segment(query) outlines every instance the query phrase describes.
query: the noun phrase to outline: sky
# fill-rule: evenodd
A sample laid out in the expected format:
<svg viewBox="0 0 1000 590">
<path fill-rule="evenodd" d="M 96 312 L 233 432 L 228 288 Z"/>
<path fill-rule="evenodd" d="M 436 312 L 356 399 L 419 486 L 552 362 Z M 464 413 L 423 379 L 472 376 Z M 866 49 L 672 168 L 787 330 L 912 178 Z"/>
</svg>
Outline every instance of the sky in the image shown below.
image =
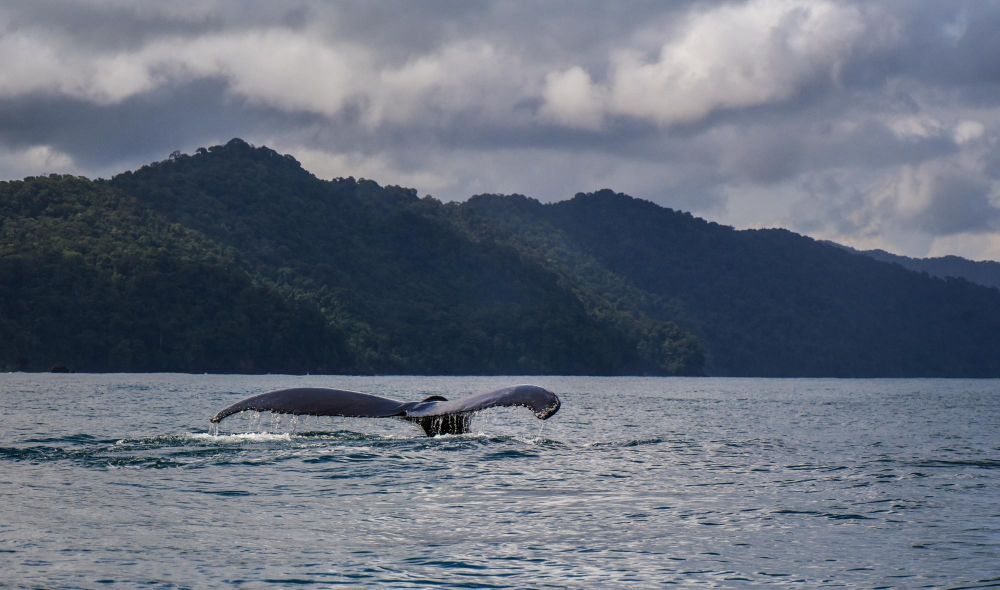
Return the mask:
<svg viewBox="0 0 1000 590">
<path fill-rule="evenodd" d="M 3 0 L 0 11 L 0 180 L 57 172 L 102 177 L 236 137 L 292 155 L 319 178 L 351 176 L 407 186 L 442 200 L 462 200 L 479 193 L 520 193 L 548 202 L 571 198 L 575 193 L 609 188 L 739 228 L 779 227 L 861 248 L 879 248 L 912 256 L 956 255 L 1000 261 L 1000 1 L 925 1 L 775 0 L 675 2 L 539 1 L 220 1 L 174 2 Z"/>
</svg>

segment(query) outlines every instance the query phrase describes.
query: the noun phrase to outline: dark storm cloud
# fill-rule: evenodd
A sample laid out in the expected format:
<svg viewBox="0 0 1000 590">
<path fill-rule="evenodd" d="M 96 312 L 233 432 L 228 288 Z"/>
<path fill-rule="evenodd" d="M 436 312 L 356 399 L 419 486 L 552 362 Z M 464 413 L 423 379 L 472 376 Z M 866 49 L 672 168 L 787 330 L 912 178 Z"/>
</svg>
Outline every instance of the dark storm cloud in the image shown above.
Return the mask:
<svg viewBox="0 0 1000 590">
<path fill-rule="evenodd" d="M 981 178 L 950 170 L 929 180 L 927 191 L 927 203 L 919 209 L 913 220 L 917 227 L 933 234 L 947 234 L 960 233 L 972 230 L 993 230 L 999 217 L 997 209 L 990 203 L 988 182 Z"/>
<path fill-rule="evenodd" d="M 946 247 L 971 256 L 1000 256 L 996 220 L 1000 196 L 996 149 L 1000 136 L 1000 2 L 830 2 L 819 0 L 753 0 L 749 2 L 518 2 L 245 2 L 137 3 L 113 0 L 80 2 L 14 1 L 0 5 L 0 173 L 10 177 L 60 170 L 101 176 L 235 136 L 292 153 L 320 177 L 351 175 L 410 185 L 442 198 L 460 199 L 479 192 L 519 192 L 549 200 L 607 186 L 739 226 L 781 225 L 861 246 L 879 246 L 919 255 Z"/>
</svg>

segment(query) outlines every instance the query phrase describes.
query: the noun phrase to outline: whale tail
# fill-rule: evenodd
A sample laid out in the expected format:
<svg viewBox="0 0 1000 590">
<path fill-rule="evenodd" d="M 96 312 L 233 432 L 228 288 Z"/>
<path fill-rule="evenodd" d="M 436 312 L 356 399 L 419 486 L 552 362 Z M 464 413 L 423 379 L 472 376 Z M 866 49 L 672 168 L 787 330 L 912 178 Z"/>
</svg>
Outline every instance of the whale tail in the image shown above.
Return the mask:
<svg viewBox="0 0 1000 590">
<path fill-rule="evenodd" d="M 461 434 L 469 432 L 473 413 L 490 408 L 517 406 L 529 408 L 540 420 L 546 420 L 559 410 L 561 403 L 555 394 L 541 387 L 530 385 L 521 385 L 484 393 L 476 394 L 459 400 L 451 401 L 439 395 L 433 395 L 419 402 L 402 402 L 358 392 L 319 388 L 298 388 L 274 391 L 247 398 L 224 409 L 210 419 L 214 425 L 231 415 L 248 410 L 301 415 L 381 418 L 400 418 L 420 426 L 429 437 L 444 434 Z"/>
</svg>

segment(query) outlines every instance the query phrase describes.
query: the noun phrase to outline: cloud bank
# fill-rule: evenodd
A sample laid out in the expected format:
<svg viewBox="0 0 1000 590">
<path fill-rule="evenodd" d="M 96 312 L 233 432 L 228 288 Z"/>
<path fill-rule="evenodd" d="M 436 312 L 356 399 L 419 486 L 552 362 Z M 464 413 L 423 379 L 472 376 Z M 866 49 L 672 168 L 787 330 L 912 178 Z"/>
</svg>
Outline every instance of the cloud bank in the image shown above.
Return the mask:
<svg viewBox="0 0 1000 590">
<path fill-rule="evenodd" d="M 182 151 L 238 137 L 294 154 L 319 177 L 351 175 L 407 185 L 445 199 L 462 199 L 479 192 L 518 192 L 546 200 L 564 199 L 578 191 L 609 187 L 740 227 L 780 226 L 859 247 L 879 247 L 914 256 L 952 254 L 1000 260 L 1000 61 L 1000 4 L 993 2 L 863 2 L 812 0 L 751 0 L 747 2 L 635 2 L 626 9 L 599 2 L 471 3 L 454 1 L 361 3 L 212 1 L 161 6 L 105 0 L 79 2 L 7 1 L 0 11 L 0 177 L 13 178 L 54 171 L 104 176 Z"/>
</svg>

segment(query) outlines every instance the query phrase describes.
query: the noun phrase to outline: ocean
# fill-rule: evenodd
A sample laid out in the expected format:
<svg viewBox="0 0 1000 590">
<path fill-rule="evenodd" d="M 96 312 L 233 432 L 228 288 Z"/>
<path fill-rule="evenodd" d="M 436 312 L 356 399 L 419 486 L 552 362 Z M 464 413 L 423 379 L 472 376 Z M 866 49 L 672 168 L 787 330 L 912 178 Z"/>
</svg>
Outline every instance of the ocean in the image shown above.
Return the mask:
<svg viewBox="0 0 1000 590">
<path fill-rule="evenodd" d="M 2 374 L 0 378 L 0 588 L 237 588 L 292 587 L 496 588 L 819 587 L 959 588 L 1000 586 L 1000 380 L 884 380 L 540 377 L 378 377 L 146 374 Z M 277 388 L 311 386 L 350 389 L 409 401 L 435 394 L 451 398 L 519 383 L 538 383 L 562 398 L 562 411 L 543 423 L 524 408 L 491 409 L 475 417 L 471 434 L 428 438 L 414 425 L 391 419 L 298 418 L 247 413 L 224 420 L 218 436 L 211 433 L 208 417 L 238 399 Z"/>
</svg>

